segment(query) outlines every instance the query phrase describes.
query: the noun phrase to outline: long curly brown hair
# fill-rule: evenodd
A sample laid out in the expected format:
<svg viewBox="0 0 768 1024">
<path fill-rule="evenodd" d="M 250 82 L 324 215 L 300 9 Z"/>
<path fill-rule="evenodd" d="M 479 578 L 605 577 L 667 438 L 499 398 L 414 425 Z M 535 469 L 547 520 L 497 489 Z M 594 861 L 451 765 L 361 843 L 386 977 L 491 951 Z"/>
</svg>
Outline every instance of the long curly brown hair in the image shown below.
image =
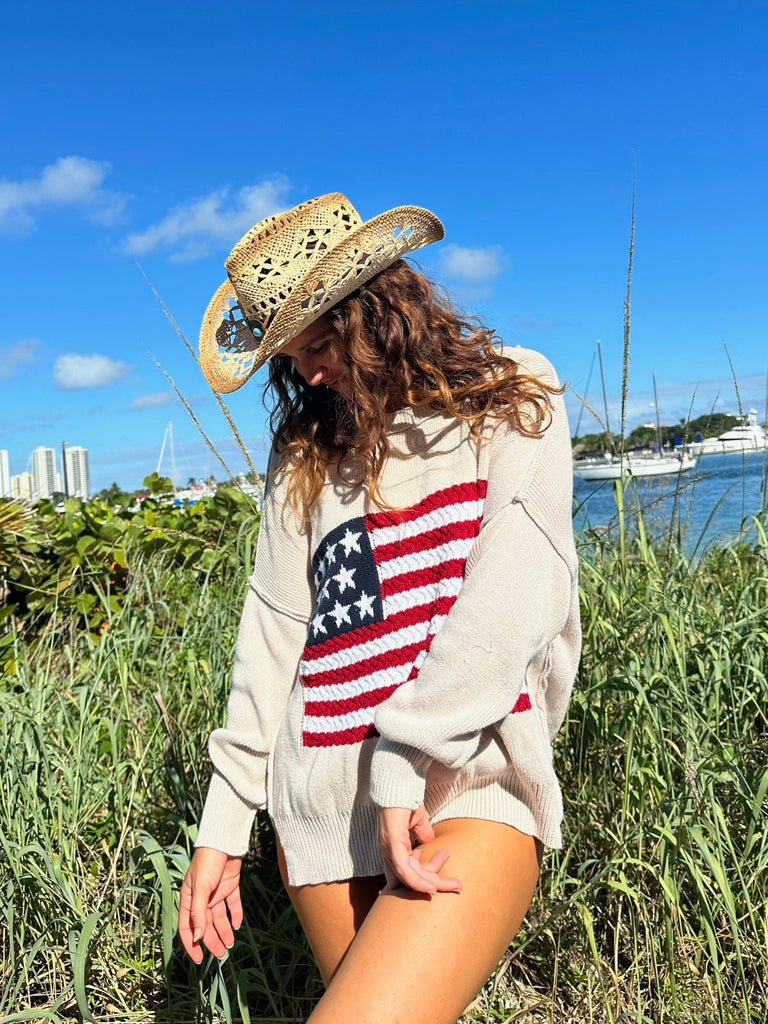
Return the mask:
<svg viewBox="0 0 768 1024">
<path fill-rule="evenodd" d="M 486 416 L 508 421 L 524 434 L 535 435 L 547 428 L 550 416 L 549 396 L 561 390 L 519 370 L 518 364 L 497 351 L 493 332 L 475 319 L 462 316 L 440 289 L 401 258 L 325 314 L 338 335 L 348 368 L 350 394 L 345 398 L 324 386 L 308 386 L 288 356 L 277 355 L 270 360 L 268 384 L 277 397 L 270 420 L 276 450 L 289 473 L 288 492 L 290 504 L 306 513 L 321 492 L 328 465 L 352 455 L 368 483 L 371 499 L 386 505 L 379 491 L 379 478 L 390 448 L 387 429 L 389 416 L 398 409 L 425 405 L 468 422 L 472 436 L 481 437 Z"/>
</svg>

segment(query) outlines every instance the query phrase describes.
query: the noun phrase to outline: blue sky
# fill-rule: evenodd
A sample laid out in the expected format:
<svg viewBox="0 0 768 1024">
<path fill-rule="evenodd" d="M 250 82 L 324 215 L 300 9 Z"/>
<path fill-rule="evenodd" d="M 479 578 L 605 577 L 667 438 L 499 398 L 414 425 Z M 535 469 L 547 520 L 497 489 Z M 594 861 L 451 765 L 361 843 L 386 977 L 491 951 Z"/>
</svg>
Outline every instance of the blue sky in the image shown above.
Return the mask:
<svg viewBox="0 0 768 1024">
<path fill-rule="evenodd" d="M 423 269 L 446 284 L 463 307 L 484 317 L 506 341 L 541 349 L 576 390 L 583 392 L 598 337 L 602 341 L 610 393 L 619 390 L 633 171 L 637 190 L 629 427 L 652 417 L 651 374 L 657 372 L 662 420 L 737 407 L 725 346 L 731 354 L 745 407 L 765 407 L 768 142 L 768 5 L 763 2 L 551 2 L 540 0 L 363 4 L 169 3 L 32 3 L 5 13 L 0 50 L 3 95 L 0 127 L 0 447 L 10 451 L 11 473 L 23 471 L 33 447 L 78 444 L 89 448 L 93 489 L 115 482 L 132 489 L 157 466 L 166 425 L 172 421 L 178 479 L 225 472 L 209 454 L 153 358 L 171 375 L 234 472 L 243 468 L 215 400 L 137 267 L 137 261 L 193 345 L 204 308 L 224 276 L 223 260 L 239 236 L 259 218 L 326 191 L 343 191 L 366 219 L 403 202 L 427 206 L 444 220 L 446 239 L 418 254 Z M 227 401 L 260 470 L 266 459 L 265 418 L 259 386 L 252 381 Z M 596 371 L 588 398 L 601 403 Z M 568 402 L 574 428 L 579 409 L 572 395 Z M 585 414 L 581 432 L 600 427 Z"/>
</svg>

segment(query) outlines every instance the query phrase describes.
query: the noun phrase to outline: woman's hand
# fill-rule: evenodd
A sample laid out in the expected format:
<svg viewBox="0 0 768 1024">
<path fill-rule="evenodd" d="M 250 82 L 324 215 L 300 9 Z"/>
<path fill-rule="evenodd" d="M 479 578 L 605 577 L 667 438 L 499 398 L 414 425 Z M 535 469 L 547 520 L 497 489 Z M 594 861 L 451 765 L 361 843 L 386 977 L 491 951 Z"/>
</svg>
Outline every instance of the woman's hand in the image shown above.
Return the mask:
<svg viewBox="0 0 768 1024">
<path fill-rule="evenodd" d="M 200 964 L 204 958 L 200 942 L 216 957 L 221 958 L 234 943 L 234 931 L 242 925 L 243 916 L 239 885 L 242 858 L 230 856 L 220 851 L 200 846 L 195 852 L 181 888 L 179 919 L 179 934 L 186 951 L 195 963 Z"/>
<path fill-rule="evenodd" d="M 422 863 L 419 846 L 434 841 L 436 837 L 423 805 L 412 811 L 405 808 L 381 808 L 379 812 L 379 846 L 387 868 L 387 880 L 392 886 L 394 874 L 398 882 L 417 892 L 433 895 L 437 892 L 460 892 L 463 884 L 457 879 L 438 875 L 450 856 L 449 850 L 437 849 L 428 860 Z"/>
</svg>

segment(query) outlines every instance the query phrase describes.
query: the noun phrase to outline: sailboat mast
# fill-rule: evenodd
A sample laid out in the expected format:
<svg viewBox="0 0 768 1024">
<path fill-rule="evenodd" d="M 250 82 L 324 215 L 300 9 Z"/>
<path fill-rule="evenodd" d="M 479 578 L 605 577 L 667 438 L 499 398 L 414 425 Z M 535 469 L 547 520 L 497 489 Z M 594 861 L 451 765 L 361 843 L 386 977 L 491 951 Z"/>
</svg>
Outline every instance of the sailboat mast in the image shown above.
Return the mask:
<svg viewBox="0 0 768 1024">
<path fill-rule="evenodd" d="M 164 434 L 156 469 L 156 475 L 160 476 L 160 471 L 163 457 L 168 436 L 168 428 L 166 427 Z"/>
<path fill-rule="evenodd" d="M 166 445 L 167 443 L 170 449 L 171 471 L 171 480 L 172 488 L 175 494 L 177 489 L 175 455 L 173 435 L 172 422 L 169 421 L 165 430 L 156 470 L 156 474 L 160 476 L 161 467 Z"/>
<path fill-rule="evenodd" d="M 657 437 L 660 455 L 663 450 L 658 400 L 656 374 L 654 370 L 652 373 L 653 382 L 654 402 L 656 418 Z"/>
<path fill-rule="evenodd" d="M 601 341 L 598 338 L 597 345 L 604 406 L 606 434 L 606 444 L 611 450 L 613 447 L 613 440 L 609 420 L 608 403 L 603 362 Z"/>
<path fill-rule="evenodd" d="M 168 424 L 169 441 L 171 460 L 171 476 L 172 488 L 175 494 L 177 489 L 176 476 L 175 451 L 173 437 L 172 423 L 170 420 Z"/>
</svg>

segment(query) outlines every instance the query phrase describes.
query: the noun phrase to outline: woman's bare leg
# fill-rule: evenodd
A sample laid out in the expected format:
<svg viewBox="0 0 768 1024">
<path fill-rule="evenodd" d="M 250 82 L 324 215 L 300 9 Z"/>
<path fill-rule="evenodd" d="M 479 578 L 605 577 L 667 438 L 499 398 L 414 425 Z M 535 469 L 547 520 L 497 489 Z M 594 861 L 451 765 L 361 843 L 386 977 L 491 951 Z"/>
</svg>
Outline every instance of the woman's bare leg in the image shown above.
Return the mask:
<svg viewBox="0 0 768 1024">
<path fill-rule="evenodd" d="M 282 879 L 309 943 L 327 988 L 330 982 L 364 920 L 385 884 L 384 876 L 363 877 L 340 882 L 294 887 L 289 884 L 284 857 L 278 841 L 278 860 Z"/>
<path fill-rule="evenodd" d="M 539 872 L 540 843 L 507 825 L 475 819 L 455 819 L 435 825 L 436 839 L 422 848 L 426 860 L 438 849 L 448 849 L 452 854 L 444 870 L 464 883 L 461 894 L 438 894 L 430 898 L 403 889 L 385 890 L 374 901 L 361 926 L 357 920 L 373 890 L 369 886 L 365 900 L 354 896 L 353 885 L 375 881 L 364 879 L 330 885 L 301 887 L 290 894 L 325 977 L 329 979 L 327 990 L 309 1020 L 309 1024 L 454 1024 L 490 975 L 520 926 L 532 898 Z"/>
</svg>

